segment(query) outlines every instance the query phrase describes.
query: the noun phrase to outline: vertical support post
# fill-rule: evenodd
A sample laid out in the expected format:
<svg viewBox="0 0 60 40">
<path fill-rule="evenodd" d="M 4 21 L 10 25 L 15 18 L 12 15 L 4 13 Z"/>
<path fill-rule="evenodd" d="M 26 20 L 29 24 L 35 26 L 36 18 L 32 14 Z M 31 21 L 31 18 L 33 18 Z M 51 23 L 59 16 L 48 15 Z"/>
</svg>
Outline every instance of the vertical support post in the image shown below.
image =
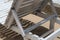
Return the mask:
<svg viewBox="0 0 60 40">
<path fill-rule="evenodd" d="M 54 31 L 55 19 L 54 18 L 50 20 L 50 30 L 53 29 L 53 31 Z"/>
<path fill-rule="evenodd" d="M 50 29 L 53 29 L 54 32 L 54 26 L 56 18 L 55 16 L 54 18 L 50 20 Z M 53 14 L 56 14 L 57 17 L 57 13 L 53 4 L 52 0 L 50 0 L 50 5 L 52 9 Z"/>
<path fill-rule="evenodd" d="M 14 19 L 12 15 L 11 14 L 10 22 L 9 20 L 8 27 L 6 28 L 10 28 L 12 23 Z"/>
</svg>

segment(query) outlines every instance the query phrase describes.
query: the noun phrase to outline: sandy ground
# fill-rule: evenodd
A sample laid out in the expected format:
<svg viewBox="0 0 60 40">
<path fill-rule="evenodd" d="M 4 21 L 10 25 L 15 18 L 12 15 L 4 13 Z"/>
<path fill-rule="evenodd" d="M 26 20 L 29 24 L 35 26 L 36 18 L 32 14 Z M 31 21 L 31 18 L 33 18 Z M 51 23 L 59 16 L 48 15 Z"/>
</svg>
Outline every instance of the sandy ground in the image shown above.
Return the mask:
<svg viewBox="0 0 60 40">
<path fill-rule="evenodd" d="M 39 21 L 43 20 L 43 18 L 35 16 L 35 15 L 30 14 L 30 15 L 23 17 L 23 19 L 27 19 L 35 23 L 39 22 Z M 41 25 L 47 28 L 49 28 L 49 23 L 51 22 L 47 21 L 49 22 L 43 23 L 45 24 Z M 60 28 L 60 24 L 55 23 L 55 30 L 59 29 Z M 60 40 L 60 39 L 56 38 L 54 39 L 56 40 Z M 2 40 L 1 38 L 0 40 Z"/>
</svg>

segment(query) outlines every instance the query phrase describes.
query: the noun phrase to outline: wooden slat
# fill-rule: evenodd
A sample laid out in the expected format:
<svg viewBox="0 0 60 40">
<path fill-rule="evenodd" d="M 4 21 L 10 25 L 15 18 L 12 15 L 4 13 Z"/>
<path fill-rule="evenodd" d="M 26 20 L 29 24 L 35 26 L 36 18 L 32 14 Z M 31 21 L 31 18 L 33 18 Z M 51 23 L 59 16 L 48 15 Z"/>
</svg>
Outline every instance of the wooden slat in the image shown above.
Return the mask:
<svg viewBox="0 0 60 40">
<path fill-rule="evenodd" d="M 9 29 L 8 29 L 4 26 L 0 24 L 1 25 L 0 34 L 0 38 L 2 38 L 4 40 L 10 38 L 10 39 L 15 37 L 19 35 L 19 34 Z"/>
</svg>

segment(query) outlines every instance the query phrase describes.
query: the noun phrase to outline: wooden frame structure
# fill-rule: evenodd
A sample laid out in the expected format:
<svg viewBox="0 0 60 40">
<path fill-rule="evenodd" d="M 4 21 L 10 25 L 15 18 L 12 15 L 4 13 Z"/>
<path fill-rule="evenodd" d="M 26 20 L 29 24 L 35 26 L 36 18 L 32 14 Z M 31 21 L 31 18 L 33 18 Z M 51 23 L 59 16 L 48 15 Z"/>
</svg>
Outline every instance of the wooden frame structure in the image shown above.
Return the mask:
<svg viewBox="0 0 60 40">
<path fill-rule="evenodd" d="M 23 38 L 25 38 L 26 35 L 33 30 L 38 27 L 42 24 L 43 24 L 48 21 L 50 20 L 50 22 L 49 31 L 40 37 L 44 37 L 47 36 L 47 35 L 52 33 L 53 31 L 54 33 L 54 26 L 55 22 L 58 22 L 57 20 L 56 20 L 58 16 L 53 3 L 52 0 L 36 0 L 38 1 L 34 0 L 14 0 L 13 5 L 12 3 L 12 7 L 10 11 L 7 19 L 5 23 L 5 25 L 8 29 L 9 28 L 14 31 L 22 35 Z M 43 17 L 45 19 L 41 21 L 31 26 L 32 25 L 28 26 L 25 30 L 22 25 L 24 22 L 21 22 L 22 20 L 21 21 L 22 17 L 23 17 L 29 14 L 31 13 L 40 17 Z M 51 7 L 52 13 L 45 13 L 45 14 L 41 12 L 47 12 L 43 10 L 45 9 L 44 8 L 48 5 Z M 26 40 L 27 40 L 29 39 L 24 39 Z M 40 39 L 39 38 L 39 40 L 40 40 Z M 44 38 L 44 40 L 45 40 L 45 39 Z M 59 22 L 59 23 L 60 23 L 60 22 Z"/>
</svg>

